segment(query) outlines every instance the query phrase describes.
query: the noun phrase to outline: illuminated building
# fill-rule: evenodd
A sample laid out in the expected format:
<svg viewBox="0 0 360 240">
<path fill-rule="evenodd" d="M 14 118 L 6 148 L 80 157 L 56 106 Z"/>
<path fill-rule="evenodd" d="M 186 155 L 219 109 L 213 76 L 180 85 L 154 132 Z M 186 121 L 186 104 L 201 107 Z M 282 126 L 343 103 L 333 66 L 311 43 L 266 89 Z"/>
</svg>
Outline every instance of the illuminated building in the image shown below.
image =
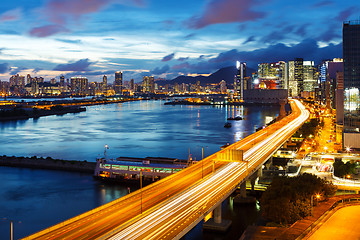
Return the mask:
<svg viewBox="0 0 360 240">
<path fill-rule="evenodd" d="M 122 94 L 123 88 L 123 78 L 122 73 L 120 70 L 119 72 L 115 72 L 115 76 L 114 87 L 115 94 Z"/>
<path fill-rule="evenodd" d="M 134 89 L 135 86 L 134 83 L 134 79 L 131 79 L 130 82 L 130 90 L 133 91 L 134 91 L 135 87 Z"/>
<path fill-rule="evenodd" d="M 344 125 L 343 129 L 344 133 L 344 142 L 343 140 L 344 147 L 360 148 L 360 20 L 355 21 L 348 21 L 343 23 L 343 48 L 344 70 Z"/>
<path fill-rule="evenodd" d="M 84 95 L 88 94 L 88 79 L 85 77 L 71 77 L 71 90 L 73 94 L 80 95 Z"/>
<path fill-rule="evenodd" d="M 154 77 L 153 76 L 149 77 L 150 76 L 144 76 L 143 79 L 143 84 L 142 82 L 143 90 L 141 90 L 145 93 L 154 93 L 155 91 Z"/>
<path fill-rule="evenodd" d="M 107 92 L 107 76 L 105 75 L 104 74 L 102 83 L 101 88 L 102 91 L 105 95 Z"/>
<path fill-rule="evenodd" d="M 316 70 L 314 66 L 314 61 L 304 61 L 303 64 L 303 85 L 304 91 L 306 91 L 310 92 L 314 91 L 315 87 L 317 87 L 317 82 L 316 78 L 315 80 Z"/>
<path fill-rule="evenodd" d="M 238 60 L 236 64 L 237 72 L 237 73 L 235 77 L 234 86 L 234 93 L 236 97 L 242 101 L 243 101 L 244 95 L 244 90 L 247 89 L 247 84 L 245 83 L 246 71 L 246 64 L 245 62 L 241 63 Z"/>
<path fill-rule="evenodd" d="M 295 77 L 295 61 L 289 61 L 288 67 L 289 66 L 288 74 L 289 79 L 288 84 L 288 95 L 292 97 L 298 96 L 297 80 L 296 82 Z"/>
<path fill-rule="evenodd" d="M 258 65 L 258 80 L 259 82 L 255 84 L 258 84 L 264 81 L 267 86 L 270 86 L 267 88 L 274 89 L 287 89 L 288 87 L 288 74 L 287 63 L 282 61 L 278 61 L 280 62 L 268 63 L 262 63 Z M 259 85 L 255 87 L 259 88 Z"/>
</svg>

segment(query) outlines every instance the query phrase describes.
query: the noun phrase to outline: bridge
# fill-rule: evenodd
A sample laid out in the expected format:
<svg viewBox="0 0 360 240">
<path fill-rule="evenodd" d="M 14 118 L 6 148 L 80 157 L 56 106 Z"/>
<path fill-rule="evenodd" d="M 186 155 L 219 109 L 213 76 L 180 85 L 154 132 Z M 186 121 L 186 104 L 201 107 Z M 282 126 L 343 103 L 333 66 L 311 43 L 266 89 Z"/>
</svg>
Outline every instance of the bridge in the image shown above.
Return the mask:
<svg viewBox="0 0 360 240">
<path fill-rule="evenodd" d="M 221 204 L 240 184 L 243 190 L 247 179 L 258 170 L 271 155 L 280 148 L 283 144 L 309 117 L 309 113 L 298 100 L 290 100 L 292 113 L 268 127 L 263 129 L 183 170 L 125 196 L 87 212 L 29 236 L 23 239 L 179 239 L 214 210 L 214 222 L 221 225 Z"/>
</svg>

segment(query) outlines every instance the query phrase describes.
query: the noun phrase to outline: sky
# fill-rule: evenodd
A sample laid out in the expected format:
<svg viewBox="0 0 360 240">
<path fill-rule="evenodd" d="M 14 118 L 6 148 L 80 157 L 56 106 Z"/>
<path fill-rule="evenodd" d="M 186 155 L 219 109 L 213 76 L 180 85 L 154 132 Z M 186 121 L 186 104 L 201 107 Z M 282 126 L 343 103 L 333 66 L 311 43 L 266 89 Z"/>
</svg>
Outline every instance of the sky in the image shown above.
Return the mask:
<svg viewBox="0 0 360 240">
<path fill-rule="evenodd" d="M 144 75 L 152 75 L 158 78 L 171 79 L 179 75 L 198 74 L 208 74 L 214 72 L 220 68 L 235 65 L 235 61 L 247 62 L 248 67 L 257 68 L 257 64 L 263 62 L 288 61 L 298 57 L 318 63 L 322 60 L 342 57 L 342 22 L 349 20 L 359 20 L 360 3 L 356 0 L 208 0 L 183 0 L 179 1 L 167 0 L 14 0 L 0 2 L 0 80 L 8 81 L 10 76 L 15 74 L 37 76 L 42 76 L 48 81 L 52 78 L 79 76 L 88 77 L 90 81 L 102 81 L 102 76 L 107 74 L 109 83 L 114 81 L 114 71 L 122 71 L 124 81 L 128 81 L 132 78 L 138 83 Z"/>
</svg>

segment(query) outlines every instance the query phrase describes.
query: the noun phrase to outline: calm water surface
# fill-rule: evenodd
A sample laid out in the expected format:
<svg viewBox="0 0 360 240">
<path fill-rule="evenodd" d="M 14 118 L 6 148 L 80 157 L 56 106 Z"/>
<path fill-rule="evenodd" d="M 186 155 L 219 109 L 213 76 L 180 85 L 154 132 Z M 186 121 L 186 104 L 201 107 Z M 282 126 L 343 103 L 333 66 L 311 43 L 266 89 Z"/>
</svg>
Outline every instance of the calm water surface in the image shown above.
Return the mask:
<svg viewBox="0 0 360 240">
<path fill-rule="evenodd" d="M 205 156 L 209 155 L 218 151 L 221 145 L 233 142 L 254 132 L 254 126 L 263 125 L 267 116 L 275 117 L 278 113 L 279 107 L 223 107 L 201 106 L 165 106 L 163 101 L 140 101 L 126 103 L 95 106 L 87 107 L 87 111 L 82 113 L 43 117 L 35 120 L 17 121 L 0 123 L 0 154 L 20 156 L 41 156 L 65 159 L 95 161 L 96 157 L 103 154 L 105 144 L 109 144 L 108 157 L 113 158 L 120 156 L 139 157 L 156 156 L 186 159 L 190 153 L 197 159 L 201 159 L 201 148 L 203 147 Z M 10 219 L 15 221 L 14 227 L 15 239 L 23 237 L 120 197 L 127 193 L 127 186 L 105 185 L 93 180 L 91 175 L 67 172 L 18 168 L 0 167 L 1 180 L 0 185 L 0 239 L 10 239 Z M 232 219 L 233 223 L 232 230 L 225 235 L 203 233 L 199 224 L 184 239 L 238 239 L 246 226 L 255 222 L 259 214 L 257 206 L 245 207 L 233 206 L 230 200 L 223 203 L 223 213 L 225 218 Z M 228 116 L 244 115 L 245 120 L 234 122 L 232 128 L 228 129 L 222 127 Z"/>
</svg>

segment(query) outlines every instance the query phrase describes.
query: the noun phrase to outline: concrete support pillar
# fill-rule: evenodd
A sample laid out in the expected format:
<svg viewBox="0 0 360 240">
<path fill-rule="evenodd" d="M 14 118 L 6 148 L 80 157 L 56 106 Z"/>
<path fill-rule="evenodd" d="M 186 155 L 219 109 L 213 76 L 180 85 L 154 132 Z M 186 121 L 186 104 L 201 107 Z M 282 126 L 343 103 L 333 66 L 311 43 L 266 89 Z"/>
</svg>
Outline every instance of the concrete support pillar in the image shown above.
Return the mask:
<svg viewBox="0 0 360 240">
<path fill-rule="evenodd" d="M 222 212 L 221 207 L 222 209 L 222 205 L 220 202 L 219 204 L 213 211 L 213 218 L 209 219 L 208 221 L 203 223 L 203 229 L 206 230 L 217 231 L 222 232 L 226 232 L 229 228 L 231 225 L 231 220 L 223 219 L 222 218 Z"/>
<path fill-rule="evenodd" d="M 254 189 L 255 185 L 255 184 L 257 177 L 251 177 L 250 180 L 251 186 L 251 190 L 254 191 L 255 191 L 255 187 Z"/>
<path fill-rule="evenodd" d="M 273 164 L 273 157 L 270 158 L 270 159 L 266 161 L 266 164 L 265 162 L 266 169 L 269 169 Z"/>
<path fill-rule="evenodd" d="M 257 172 L 258 172 L 258 177 L 261 177 L 263 174 L 263 167 L 262 169 L 263 165 L 261 165 Z"/>
<path fill-rule="evenodd" d="M 278 116 L 279 120 L 286 116 L 285 105 L 287 103 L 287 99 L 283 99 L 279 100 L 279 103 L 281 107 L 280 106 L 280 111 L 279 116 L 279 118 Z"/>
<path fill-rule="evenodd" d="M 244 198 L 246 198 L 246 181 L 244 181 L 240 186 L 240 196 Z"/>
<path fill-rule="evenodd" d="M 214 210 L 213 212 L 214 216 L 213 216 L 214 218 L 214 222 L 217 224 L 221 224 L 222 220 L 222 215 L 221 204 L 219 204 Z"/>
</svg>

